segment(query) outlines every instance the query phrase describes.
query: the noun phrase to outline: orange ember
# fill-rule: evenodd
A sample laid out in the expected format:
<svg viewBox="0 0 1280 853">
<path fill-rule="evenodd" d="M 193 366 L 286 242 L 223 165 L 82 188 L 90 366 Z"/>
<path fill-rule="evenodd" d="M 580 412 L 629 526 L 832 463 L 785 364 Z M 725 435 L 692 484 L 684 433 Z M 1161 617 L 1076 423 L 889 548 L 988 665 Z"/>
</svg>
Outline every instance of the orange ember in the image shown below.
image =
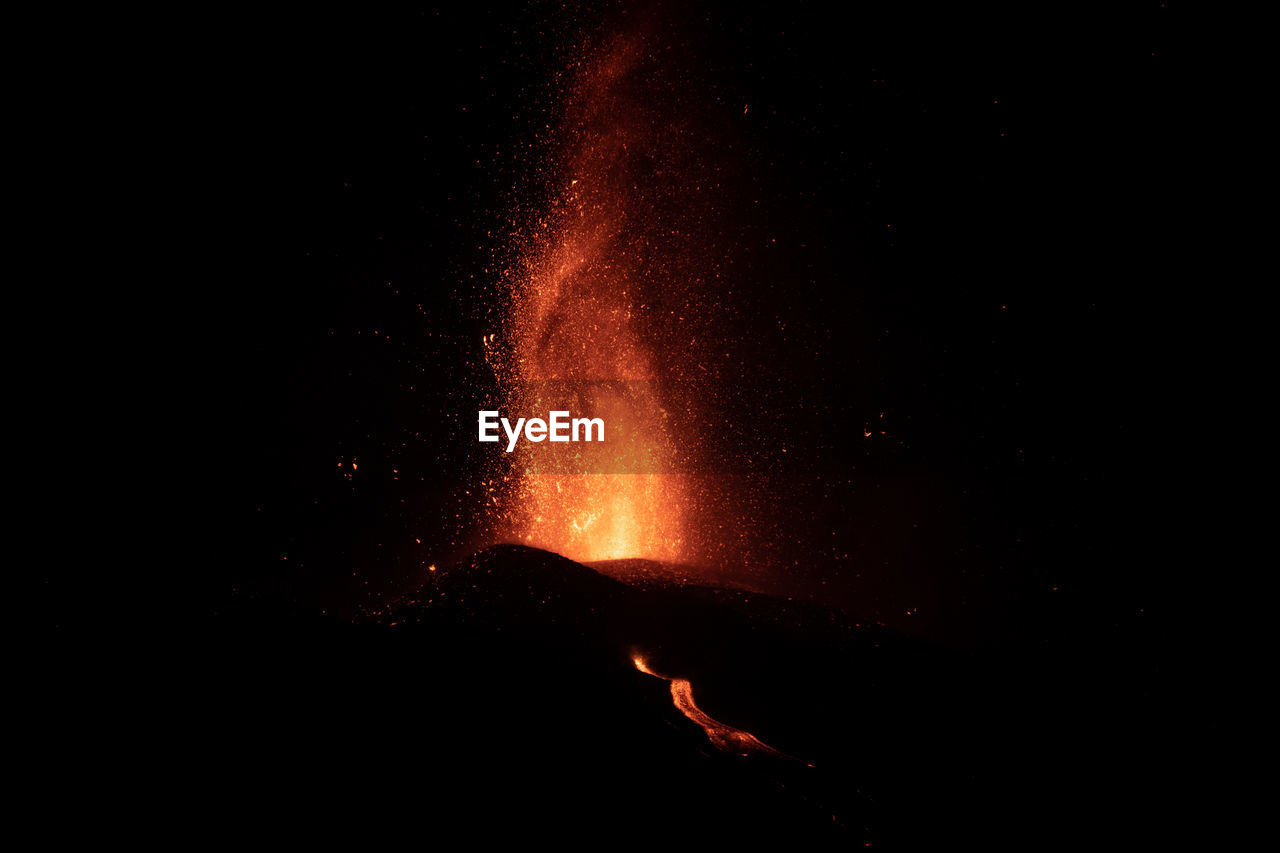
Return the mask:
<svg viewBox="0 0 1280 853">
<path fill-rule="evenodd" d="M 556 407 L 605 420 L 605 445 L 586 449 L 525 443 L 515 450 L 503 496 L 503 525 L 509 538 L 584 562 L 629 558 L 680 562 L 688 557 L 686 531 L 692 488 L 686 477 L 675 472 L 678 446 L 670 420 L 672 411 L 688 411 L 689 400 L 677 399 L 659 371 L 658 352 L 645 328 L 648 306 L 643 294 L 654 289 L 653 259 L 665 250 L 655 246 L 649 223 L 652 212 L 637 203 L 637 187 L 649 178 L 643 154 L 659 129 L 627 87 L 643 54 L 638 38 L 620 40 L 598 60 L 584 63 L 565 103 L 556 165 L 550 170 L 555 191 L 549 206 L 517 239 L 520 260 L 509 273 L 510 308 L 505 351 L 496 355 L 506 399 L 503 409 L 523 415 Z"/>
</svg>

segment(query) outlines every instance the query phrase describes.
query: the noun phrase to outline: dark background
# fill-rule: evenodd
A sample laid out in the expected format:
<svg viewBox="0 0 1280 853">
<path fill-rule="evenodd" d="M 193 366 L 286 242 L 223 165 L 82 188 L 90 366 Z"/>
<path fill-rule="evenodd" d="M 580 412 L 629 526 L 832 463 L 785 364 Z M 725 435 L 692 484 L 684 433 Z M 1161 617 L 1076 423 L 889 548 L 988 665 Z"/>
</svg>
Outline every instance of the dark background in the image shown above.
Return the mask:
<svg viewBox="0 0 1280 853">
<path fill-rule="evenodd" d="M 773 574 L 777 589 L 875 622 L 936 649 L 980 655 L 1036 727 L 1066 732 L 1101 762 L 1056 780 L 1066 815 L 1088 813 L 1086 788 L 1151 808 L 1172 723 L 1162 716 L 1170 587 L 1179 584 L 1180 470 L 1169 454 L 1170 404 L 1187 348 L 1168 287 L 1175 100 L 1165 58 L 1167 9 L 1152 2 L 1123 17 L 1037 4 L 792 4 L 704 4 L 668 11 L 671 36 L 702 61 L 705 100 L 750 176 L 742 192 L 759 204 L 740 224 L 743 357 L 769 379 L 771 400 L 804 400 L 804 408 L 780 408 L 758 438 L 791 451 L 777 475 L 803 519 L 769 541 L 769 559 L 803 558 Z M 488 542 L 474 497 L 482 470 L 470 442 L 474 402 L 493 388 L 479 348 L 502 308 L 490 270 L 537 155 L 529 140 L 555 108 L 554 72 L 582 41 L 617 21 L 620 5 L 461 4 L 371 9 L 212 12 L 186 22 L 162 48 L 154 106 L 180 250 L 165 318 L 182 356 L 154 366 L 162 399 L 183 398 L 176 447 L 158 462 L 183 482 L 181 497 L 151 496 L 173 518 L 168 567 L 126 630 L 143 636 L 163 624 L 167 642 L 148 643 L 136 678 L 114 683 L 114 695 L 168 696 L 181 713 L 154 724 L 178 742 L 257 712 L 280 672 L 302 672 L 303 687 L 283 704 L 303 718 L 345 687 L 322 687 L 330 661 L 347 678 L 365 672 L 349 651 L 363 642 L 335 627 L 394 604 L 423 581 L 426 566 L 453 564 Z M 80 572 L 46 581 L 54 645 L 75 650 L 102 615 L 74 606 Z M 447 701 L 469 670 L 460 663 L 414 689 Z M 327 742 L 337 751 L 354 736 L 324 716 Z M 245 741 L 270 754 L 274 735 L 257 732 Z M 1109 756 L 1126 771 L 1103 785 Z"/>
<path fill-rule="evenodd" d="M 664 36 L 698 59 L 706 112 L 725 125 L 726 156 L 742 163 L 752 208 L 738 219 L 739 352 L 747 364 L 742 398 L 770 394 L 751 414 L 768 424 L 723 447 L 727 468 L 747 444 L 803 507 L 803 517 L 768 541 L 784 590 L 822 598 L 947 643 L 1019 645 L 1131 622 L 1159 591 L 1150 571 L 1157 503 L 1171 499 L 1161 451 L 1162 347 L 1172 344 L 1158 270 L 1169 194 L 1167 151 L 1172 96 L 1161 75 L 1162 8 L 1120 22 L 1060 9 L 825 6 L 801 3 L 667 10 Z M 540 153 L 530 134 L 555 116 L 555 71 L 596 33 L 625 21 L 618 9 L 409 8 L 392 12 L 255 16 L 236 29 L 189 94 L 203 118 L 192 149 L 191 228 L 206 240 L 194 321 L 214 320 L 205 358 L 213 457 L 228 463 L 198 466 L 226 562 L 209 578 L 215 590 L 230 583 L 349 615 L 414 586 L 425 565 L 457 559 L 484 543 L 469 413 L 492 385 L 478 347 L 503 310 L 491 269 Z"/>
</svg>

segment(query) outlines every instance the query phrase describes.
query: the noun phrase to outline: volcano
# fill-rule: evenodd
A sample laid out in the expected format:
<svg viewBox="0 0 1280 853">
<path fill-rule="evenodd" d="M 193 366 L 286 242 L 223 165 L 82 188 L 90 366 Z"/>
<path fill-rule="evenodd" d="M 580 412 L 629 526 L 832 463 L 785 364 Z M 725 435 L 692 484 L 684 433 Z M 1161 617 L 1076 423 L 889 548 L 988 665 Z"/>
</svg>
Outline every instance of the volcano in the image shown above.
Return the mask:
<svg viewBox="0 0 1280 853">
<path fill-rule="evenodd" d="M 19 503 L 58 535 L 35 538 L 33 583 L 14 583 L 17 669 L 19 814 L 45 835 L 231 845 L 477 847 L 924 850 L 1176 849 L 1199 811 L 1220 850 L 1240 808 L 1216 808 L 1231 793 L 1232 638 L 1242 596 L 1218 594 L 1238 528 L 1212 522 L 1229 489 L 1196 490 L 1196 473 L 1225 471 L 1220 459 L 1182 459 L 1233 437 L 1231 371 L 1207 363 L 1237 348 L 1204 340 L 1256 315 L 1189 278 L 1187 225 L 1204 218 L 1184 214 L 1188 165 L 1213 161 L 1186 149 L 1189 109 L 1220 100 L 1187 96 L 1180 3 L 1139 4 L 1128 16 L 1057 4 L 522 3 L 195 6 L 190 26 L 166 12 L 163 39 L 115 13 L 22 29 L 54 46 L 20 95 L 36 163 L 37 309 L 14 314 L 39 342 L 17 366 L 58 405 L 12 457 L 49 475 L 18 480 Z M 554 442 L 558 412 L 601 424 L 589 441 Z M 1164 447 L 1187 400 L 1207 441 Z M 513 427 L 487 442 L 490 411 Z M 30 585 L 40 631 L 25 631 Z"/>
<path fill-rule="evenodd" d="M 512 834 L 569 834 L 599 840 L 623 831 L 658 840 L 681 834 L 733 841 L 769 839 L 820 846 L 925 849 L 944 838 L 985 837 L 1037 818 L 1029 807 L 1013 815 L 1031 743 L 1001 710 L 1011 697 L 1006 680 L 982 666 L 824 606 L 728 587 L 678 583 L 679 567 L 616 563 L 593 567 L 525 546 L 497 546 L 434 572 L 415 595 L 364 620 L 345 622 L 242 599 L 231 601 L 210 619 L 211 637 L 226 668 L 203 692 L 222 725 L 210 734 L 207 762 L 233 775 L 271 755 L 274 773 L 239 777 L 237 791 L 265 789 L 286 808 L 323 809 L 337 816 L 375 809 L 393 822 L 408 820 Z"/>
</svg>

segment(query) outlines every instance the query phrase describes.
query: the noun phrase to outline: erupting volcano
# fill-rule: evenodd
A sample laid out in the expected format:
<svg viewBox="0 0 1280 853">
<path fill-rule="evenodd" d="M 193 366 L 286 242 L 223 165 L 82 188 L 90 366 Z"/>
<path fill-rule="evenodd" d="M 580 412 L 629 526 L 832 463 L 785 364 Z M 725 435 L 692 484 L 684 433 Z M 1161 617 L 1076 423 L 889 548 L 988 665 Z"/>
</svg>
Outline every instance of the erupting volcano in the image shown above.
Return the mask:
<svg viewBox="0 0 1280 853">
<path fill-rule="evenodd" d="M 640 91 L 651 85 L 649 48 L 642 36 L 631 32 L 600 54 L 579 62 L 562 103 L 552 162 L 541 175 L 550 186 L 550 201 L 537 205 L 515 237 L 516 259 L 505 272 L 510 307 L 501 341 L 487 341 L 506 396 L 504 408 L 519 412 L 562 408 L 605 420 L 608 432 L 604 445 L 590 448 L 524 444 L 514 452 L 506 475 L 496 479 L 491 502 L 501 507 L 500 531 L 509 540 L 544 548 L 583 562 L 636 558 L 676 563 L 690 560 L 689 533 L 696 486 L 686 471 L 698 442 L 687 433 L 694 407 L 678 348 L 669 345 L 700 282 L 680 228 L 698 206 L 687 186 L 689 168 L 682 164 L 681 128 L 665 113 L 657 113 Z"/>
<path fill-rule="evenodd" d="M 90 476 L 146 531 L 158 508 L 183 516 L 186 547 L 158 550 L 164 573 L 107 597 L 118 577 L 55 546 L 33 561 L 38 632 L 19 649 L 24 737 L 41 745 L 19 784 L 39 794 L 38 824 L 100 826 L 127 811 L 148 834 L 334 840 L 345 819 L 348 846 L 460 838 L 506 846 L 694 845 L 722 849 L 883 851 L 1145 849 L 1148 829 L 1207 815 L 1219 835 L 1233 820 L 1169 804 L 1198 789 L 1193 757 L 1221 751 L 1214 719 L 1179 714 L 1182 693 L 1216 695 L 1197 670 L 1200 659 L 1229 660 L 1198 640 L 1200 613 L 1175 606 L 1175 591 L 1206 589 L 1191 526 L 1172 523 L 1202 499 L 1151 442 L 1186 371 L 1153 363 L 1199 330 L 1165 314 L 1181 260 L 1172 200 L 1187 161 L 1177 145 L 1187 106 L 1169 20 L 1148 27 L 1040 4 L 845 4 L 635 0 L 371 5 L 203 14 L 181 50 L 159 51 L 169 85 L 140 87 L 120 127 L 162 118 L 165 143 L 92 198 L 127 199 L 150 161 L 159 163 L 180 241 L 144 228 L 109 238 L 179 285 L 157 292 L 163 322 L 143 338 L 152 393 L 124 394 L 127 376 L 84 377 L 120 409 L 191 389 L 200 415 L 161 432 L 193 458 L 141 446 L 119 473 L 73 464 L 47 481 L 57 530 Z M 77 394 L 79 351 L 81 298 L 63 286 L 60 263 L 88 246 L 73 217 L 49 215 L 47 273 L 31 284 L 66 310 L 37 314 L 61 397 Z M 117 109 L 114 88 L 78 85 L 113 69 L 128 83 L 133 64 L 109 55 L 28 99 L 56 118 L 73 89 L 81 107 Z M 84 159 L 82 127 L 44 129 L 51 181 Z M 124 501 L 137 460 L 179 469 L 194 494 L 146 489 Z M 51 215 L 98 191 L 91 173 L 55 186 Z M 123 758 L 156 788 L 98 784 Z M 103 337 L 135 342 L 107 316 Z"/>
</svg>

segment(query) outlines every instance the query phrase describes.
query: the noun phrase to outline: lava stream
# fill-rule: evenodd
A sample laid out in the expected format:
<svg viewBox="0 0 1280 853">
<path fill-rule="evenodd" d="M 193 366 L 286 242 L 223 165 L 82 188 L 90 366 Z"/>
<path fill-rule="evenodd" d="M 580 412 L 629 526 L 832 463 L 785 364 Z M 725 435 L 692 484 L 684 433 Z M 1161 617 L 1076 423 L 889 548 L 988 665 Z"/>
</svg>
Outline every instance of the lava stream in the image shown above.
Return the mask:
<svg viewBox="0 0 1280 853">
<path fill-rule="evenodd" d="M 643 657 L 638 654 L 632 656 L 636 670 L 669 682 L 673 703 L 678 710 L 705 731 L 712 744 L 722 751 L 735 753 L 742 756 L 758 753 L 784 759 L 791 759 L 787 755 L 769 746 L 750 733 L 719 722 L 698 708 L 694 700 L 691 682 L 686 679 L 670 678 L 651 670 Z"/>
</svg>

